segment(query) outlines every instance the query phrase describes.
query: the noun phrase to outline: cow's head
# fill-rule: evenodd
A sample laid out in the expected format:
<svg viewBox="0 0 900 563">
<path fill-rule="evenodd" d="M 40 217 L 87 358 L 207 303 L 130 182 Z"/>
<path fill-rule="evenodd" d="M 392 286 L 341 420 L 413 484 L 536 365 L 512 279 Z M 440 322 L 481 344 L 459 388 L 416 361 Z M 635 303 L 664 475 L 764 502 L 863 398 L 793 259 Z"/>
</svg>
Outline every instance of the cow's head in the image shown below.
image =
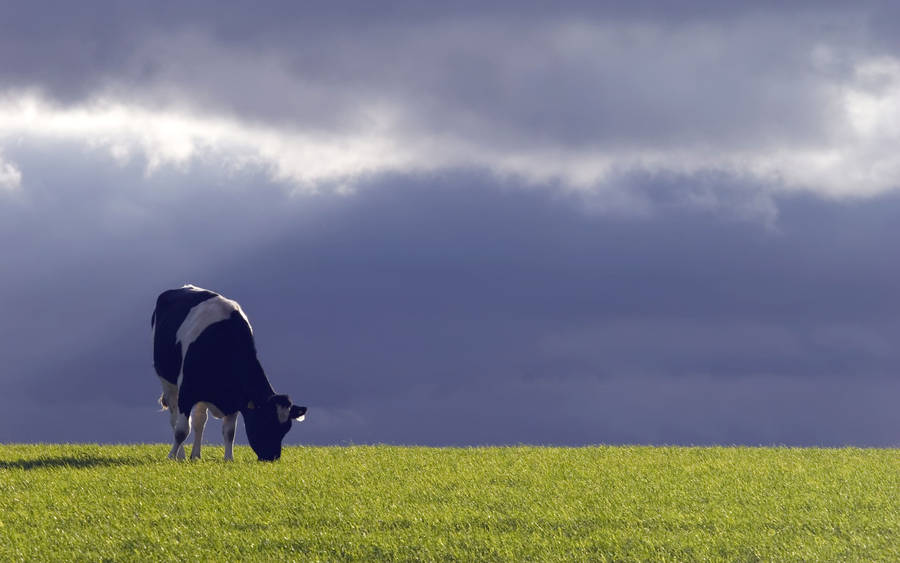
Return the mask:
<svg viewBox="0 0 900 563">
<path fill-rule="evenodd" d="M 293 405 L 288 395 L 274 395 L 260 405 L 250 401 L 242 411 L 248 441 L 260 461 L 273 461 L 280 458 L 283 438 L 291 428 L 293 421 L 303 421 L 307 408 Z"/>
</svg>

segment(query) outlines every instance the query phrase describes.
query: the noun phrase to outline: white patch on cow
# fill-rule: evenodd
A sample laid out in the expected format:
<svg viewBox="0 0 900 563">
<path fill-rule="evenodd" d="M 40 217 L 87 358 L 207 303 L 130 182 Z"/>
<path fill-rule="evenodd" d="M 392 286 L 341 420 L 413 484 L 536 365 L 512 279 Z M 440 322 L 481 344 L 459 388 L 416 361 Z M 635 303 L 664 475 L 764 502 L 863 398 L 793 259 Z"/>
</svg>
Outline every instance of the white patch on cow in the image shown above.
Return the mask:
<svg viewBox="0 0 900 563">
<path fill-rule="evenodd" d="M 217 295 L 198 304 L 191 309 L 176 333 L 176 343 L 181 343 L 182 359 L 182 366 L 177 381 L 178 388 L 182 385 L 184 361 L 189 347 L 210 325 L 228 319 L 235 310 L 239 313 L 247 323 L 252 335 L 252 329 L 247 318 L 237 302 L 236 302 Z"/>
</svg>

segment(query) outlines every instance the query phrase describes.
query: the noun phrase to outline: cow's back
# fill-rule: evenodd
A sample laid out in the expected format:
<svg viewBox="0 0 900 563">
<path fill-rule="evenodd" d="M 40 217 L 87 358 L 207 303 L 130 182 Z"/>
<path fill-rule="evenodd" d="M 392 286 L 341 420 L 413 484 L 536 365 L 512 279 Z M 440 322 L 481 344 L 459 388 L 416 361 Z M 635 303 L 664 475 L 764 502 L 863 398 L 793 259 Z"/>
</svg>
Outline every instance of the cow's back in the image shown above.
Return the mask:
<svg viewBox="0 0 900 563">
<path fill-rule="evenodd" d="M 213 298 L 220 297 L 217 293 L 188 285 L 181 288 L 168 290 L 159 295 L 151 321 L 154 338 L 154 366 L 158 375 L 173 384 L 177 384 L 182 362 L 182 353 L 181 344 L 177 340 L 178 331 L 191 311 L 196 305 Z"/>
</svg>

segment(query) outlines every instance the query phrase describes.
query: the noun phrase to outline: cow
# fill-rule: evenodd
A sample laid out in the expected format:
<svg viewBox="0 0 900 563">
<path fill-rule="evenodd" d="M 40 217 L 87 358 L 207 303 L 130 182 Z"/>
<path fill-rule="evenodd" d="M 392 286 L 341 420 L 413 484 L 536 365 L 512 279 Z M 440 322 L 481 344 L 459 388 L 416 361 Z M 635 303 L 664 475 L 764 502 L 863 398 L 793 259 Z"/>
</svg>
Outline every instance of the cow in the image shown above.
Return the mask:
<svg viewBox="0 0 900 563">
<path fill-rule="evenodd" d="M 238 412 L 242 414 L 248 442 L 260 461 L 274 461 L 280 457 L 283 439 L 295 421 L 303 421 L 307 408 L 294 405 L 287 395 L 276 394 L 258 360 L 251 325 L 238 303 L 211 291 L 190 285 L 165 291 L 159 295 L 151 320 L 154 368 L 162 384 L 161 406 L 169 411 L 175 439 L 167 458 L 182 460 L 186 457 L 183 444 L 192 429 L 195 437 L 190 459 L 200 459 L 202 436 L 208 413 L 222 419 L 226 461 L 233 459 L 233 444 Z"/>
</svg>

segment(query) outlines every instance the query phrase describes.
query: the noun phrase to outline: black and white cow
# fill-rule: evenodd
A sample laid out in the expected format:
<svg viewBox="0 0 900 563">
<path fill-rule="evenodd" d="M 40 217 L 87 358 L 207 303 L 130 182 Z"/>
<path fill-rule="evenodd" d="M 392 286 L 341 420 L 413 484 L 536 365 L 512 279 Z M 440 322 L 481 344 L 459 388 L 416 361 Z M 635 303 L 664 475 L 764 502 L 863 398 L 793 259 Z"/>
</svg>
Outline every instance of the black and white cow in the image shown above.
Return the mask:
<svg viewBox="0 0 900 563">
<path fill-rule="evenodd" d="M 185 459 L 183 444 L 192 428 L 195 436 L 190 458 L 200 458 L 202 435 L 209 411 L 217 418 L 222 418 L 226 460 L 233 460 L 233 443 L 238 412 L 242 414 L 249 444 L 262 462 L 280 458 L 283 439 L 295 420 L 303 421 L 307 408 L 293 405 L 288 395 L 275 394 L 258 360 L 251 326 L 237 302 L 229 300 L 214 292 L 190 285 L 166 291 L 158 297 L 151 321 L 154 346 L 154 366 L 162 384 L 161 405 L 169 409 L 174 441 L 168 457 L 172 459 Z"/>
</svg>

